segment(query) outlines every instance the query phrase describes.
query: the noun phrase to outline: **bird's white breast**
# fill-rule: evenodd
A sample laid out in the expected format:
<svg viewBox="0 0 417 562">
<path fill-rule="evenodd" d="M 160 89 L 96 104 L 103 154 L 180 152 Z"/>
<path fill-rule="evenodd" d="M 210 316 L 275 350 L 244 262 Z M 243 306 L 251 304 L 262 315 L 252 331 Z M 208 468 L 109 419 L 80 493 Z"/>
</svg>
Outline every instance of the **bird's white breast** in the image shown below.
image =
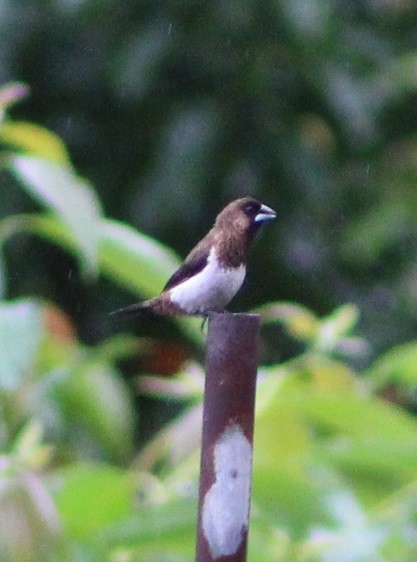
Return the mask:
<svg viewBox="0 0 417 562">
<path fill-rule="evenodd" d="M 172 302 L 180 307 L 188 313 L 200 313 L 208 311 L 220 311 L 224 309 L 237 292 L 241 286 L 245 277 L 246 269 L 245 265 L 242 265 L 237 268 L 229 268 L 225 269 L 223 265 L 219 263 L 215 252 L 212 248 L 210 252 L 207 263 L 203 270 L 170 290 L 170 298 Z"/>
</svg>

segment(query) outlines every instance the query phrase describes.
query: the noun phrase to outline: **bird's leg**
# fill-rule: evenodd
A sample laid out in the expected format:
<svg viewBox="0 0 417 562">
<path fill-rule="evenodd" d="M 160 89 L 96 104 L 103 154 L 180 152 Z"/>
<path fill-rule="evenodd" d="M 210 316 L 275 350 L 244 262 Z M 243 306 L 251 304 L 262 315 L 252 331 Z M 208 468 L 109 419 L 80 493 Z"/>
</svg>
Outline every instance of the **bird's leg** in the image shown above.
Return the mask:
<svg viewBox="0 0 417 562">
<path fill-rule="evenodd" d="M 206 324 L 208 320 L 209 316 L 208 314 L 204 314 L 203 317 L 203 319 L 201 324 L 201 328 L 200 328 L 203 333 Z"/>
<path fill-rule="evenodd" d="M 203 318 L 201 326 L 201 330 L 204 331 L 204 329 L 212 312 L 226 314 L 231 314 L 228 310 L 224 309 L 220 309 L 222 310 L 214 310 L 216 311 L 207 310 L 203 313 L 200 314 L 204 317 Z"/>
</svg>

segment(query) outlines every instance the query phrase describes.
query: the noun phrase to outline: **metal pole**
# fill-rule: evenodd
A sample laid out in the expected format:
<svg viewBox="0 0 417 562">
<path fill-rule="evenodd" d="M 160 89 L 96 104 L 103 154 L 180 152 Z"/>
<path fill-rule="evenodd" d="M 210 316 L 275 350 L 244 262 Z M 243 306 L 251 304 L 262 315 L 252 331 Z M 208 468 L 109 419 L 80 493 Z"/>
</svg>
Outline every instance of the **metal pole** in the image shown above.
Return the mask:
<svg viewBox="0 0 417 562">
<path fill-rule="evenodd" d="M 259 316 L 252 314 L 215 313 L 210 316 L 206 352 L 206 373 L 200 477 L 199 508 L 196 562 L 220 562 L 227 559 L 227 562 L 245 562 L 246 556 L 251 485 L 253 432 L 256 377 L 258 358 Z"/>
</svg>

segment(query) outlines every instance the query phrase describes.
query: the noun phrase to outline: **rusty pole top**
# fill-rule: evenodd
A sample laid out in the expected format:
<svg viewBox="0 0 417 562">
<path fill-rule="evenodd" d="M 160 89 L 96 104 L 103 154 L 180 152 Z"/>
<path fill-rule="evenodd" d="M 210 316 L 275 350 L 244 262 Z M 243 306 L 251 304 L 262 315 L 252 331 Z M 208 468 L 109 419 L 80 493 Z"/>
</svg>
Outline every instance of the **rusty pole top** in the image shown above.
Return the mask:
<svg viewBox="0 0 417 562">
<path fill-rule="evenodd" d="M 256 376 L 258 359 L 259 316 L 251 314 L 214 313 L 210 317 L 206 353 L 206 373 L 201 460 L 198 528 L 196 562 L 246 562 L 246 557 L 251 481 L 253 433 Z"/>
</svg>

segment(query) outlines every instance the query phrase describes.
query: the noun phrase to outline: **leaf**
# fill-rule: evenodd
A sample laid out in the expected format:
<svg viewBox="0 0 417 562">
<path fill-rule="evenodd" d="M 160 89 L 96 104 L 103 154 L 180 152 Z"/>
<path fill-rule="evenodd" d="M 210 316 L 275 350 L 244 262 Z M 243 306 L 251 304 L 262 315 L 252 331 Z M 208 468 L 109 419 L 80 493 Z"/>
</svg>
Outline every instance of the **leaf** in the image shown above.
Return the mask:
<svg viewBox="0 0 417 562">
<path fill-rule="evenodd" d="M 304 341 L 311 341 L 316 335 L 319 325 L 319 319 L 309 310 L 305 307 L 296 303 L 286 302 L 278 302 L 276 303 L 270 303 L 256 310 L 260 315 L 263 323 L 281 322 L 290 335 L 299 340 Z"/>
<path fill-rule="evenodd" d="M 270 373 L 259 385 L 255 431 L 253 501 L 263 515 L 281 521 L 296 533 L 304 532 L 313 525 L 327 526 L 334 517 L 329 511 L 328 500 L 343 486 L 369 507 L 388 497 L 402 486 L 415 480 L 417 476 L 417 423 L 411 415 L 366 393 L 366 387 L 358 382 L 345 365 L 326 360 L 320 368 L 320 360 L 307 357 L 302 368 L 283 377 L 281 365 L 275 371 L 282 376 L 274 375 L 274 369 L 270 367 Z"/>
<path fill-rule="evenodd" d="M 155 240 L 125 224 L 109 220 L 102 220 L 100 228 L 100 262 L 105 271 L 124 285 L 146 295 L 154 295 L 163 288 L 168 276 L 179 267 L 181 262 L 174 252 Z"/>
<path fill-rule="evenodd" d="M 347 463 L 352 466 L 381 474 L 383 470 L 387 474 L 402 478 L 417 477 L 417 424 L 414 418 L 404 412 L 400 409 L 380 400 L 347 392 L 342 393 L 331 393 L 301 398 L 300 405 L 305 413 L 310 415 L 312 420 L 324 427 L 335 436 L 346 436 L 343 440 L 335 439 L 333 447 L 330 440 L 326 445 L 326 453 L 339 463 Z"/>
<path fill-rule="evenodd" d="M 2 121 L 6 112 L 10 107 L 24 98 L 29 94 L 29 87 L 22 82 L 9 82 L 0 88 L 0 122 Z"/>
<path fill-rule="evenodd" d="M 43 445 L 42 442 L 44 428 L 39 421 L 31 420 L 21 431 L 18 435 L 14 443 L 14 456 L 19 466 L 23 466 L 27 469 L 38 470 L 42 469 L 51 459 L 51 447 L 47 445 Z"/>
<path fill-rule="evenodd" d="M 0 541 L 2 553 L 1 559 L 11 561 L 40 562 L 38 561 L 51 562 L 58 560 L 68 562 L 74 558 L 69 556 L 69 550 L 63 540 L 59 518 L 55 506 L 45 485 L 44 478 L 34 471 L 20 470 L 13 464 L 13 457 L 2 456 L 2 466 L 0 470 L 0 510 L 2 515 L 0 527 Z"/>
<path fill-rule="evenodd" d="M 382 548 L 387 541 L 388 537 L 386 526 L 376 523 L 370 519 L 361 507 L 352 493 L 341 491 L 329 498 L 330 507 L 335 519 L 334 524 L 325 528 L 315 525 L 310 534 L 310 540 L 304 544 L 305 560 L 323 560 L 327 562 L 351 562 L 386 559 L 378 557 Z"/>
<path fill-rule="evenodd" d="M 129 226 L 107 219 L 101 219 L 97 228 L 99 239 L 99 271 L 136 293 L 138 298 L 146 298 L 155 296 L 164 285 L 169 277 L 181 262 L 174 252 L 162 244 Z M 6 218 L 7 223 L 2 225 L 11 227 L 3 229 L 8 231 L 8 236 L 20 231 L 29 231 L 61 246 L 72 253 L 76 254 L 78 250 L 76 238 L 66 225 L 53 216 L 43 215 L 19 215 Z M 174 321 L 179 325 L 186 335 L 199 345 L 203 343 L 203 335 L 201 329 L 201 320 L 197 318 L 174 317 Z"/>
<path fill-rule="evenodd" d="M 9 390 L 18 388 L 22 383 L 23 379 L 28 375 L 28 371 L 33 363 L 44 333 L 42 322 L 42 311 L 40 305 L 30 300 L 21 300 L 10 303 L 0 303 L 0 388 Z"/>
<path fill-rule="evenodd" d="M 147 339 L 135 337 L 130 334 L 116 334 L 95 346 L 94 350 L 94 354 L 100 362 L 113 363 L 120 360 L 148 353 L 151 348 L 152 350 L 152 342 Z"/>
<path fill-rule="evenodd" d="M 314 521 L 327 522 L 323 494 L 317 478 L 312 478 L 309 464 L 314 448 L 313 436 L 296 405 L 288 398 L 289 390 L 297 382 L 290 378 L 280 380 L 272 373 L 259 384 L 261 399 L 257 404 L 255 431 L 253 474 L 253 501 L 264 516 L 280 521 L 296 532 L 302 532 Z"/>
<path fill-rule="evenodd" d="M 398 383 L 401 387 L 414 390 L 417 380 L 417 373 L 416 369 L 417 361 L 417 342 L 410 342 L 393 348 L 384 354 L 372 365 L 367 374 L 367 380 L 371 379 L 374 387 L 378 389 L 389 383 Z"/>
<path fill-rule="evenodd" d="M 250 524 L 250 529 L 248 545 L 248 558 L 249 562 L 287 562 L 292 559 L 291 554 L 294 553 L 294 546 L 291 542 L 289 531 L 262 519 L 257 513 L 251 515 Z"/>
<path fill-rule="evenodd" d="M 71 163 L 69 155 L 64 144 L 60 138 L 47 129 L 33 123 L 12 121 L 14 122 L 6 122 L 0 125 L 0 142 L 4 142 L 16 150 L 25 152 L 32 156 L 47 160 L 56 164 L 69 167 Z"/>
<path fill-rule="evenodd" d="M 146 544 L 152 545 L 157 551 L 164 548 L 164 543 L 170 544 L 171 542 L 187 540 L 188 545 L 194 538 L 197 518 L 197 501 L 193 499 L 179 499 L 157 505 L 141 506 L 137 512 L 118 524 L 107 528 L 102 538 L 111 545 L 138 546 Z M 159 537 L 156 543 L 154 537 Z"/>
<path fill-rule="evenodd" d="M 84 539 L 91 538 L 92 534 L 104 526 L 117 521 L 131 512 L 133 501 L 133 480 L 128 472 L 112 467 L 104 465 L 90 466 L 75 465 L 58 472 L 57 475 L 61 483 L 54 495 L 57 508 L 66 531 L 70 537 L 77 539 Z"/>
<path fill-rule="evenodd" d="M 315 378 L 306 382 L 306 373 L 302 372 L 298 379 L 294 379 L 292 385 L 285 385 L 285 394 L 281 397 L 287 408 L 293 408 L 310 432 L 315 435 L 314 446 L 314 462 L 324 463 L 348 477 L 351 485 L 362 500 L 372 504 L 417 477 L 417 423 L 413 417 L 401 409 L 365 393 L 365 386 L 357 385 L 334 387 L 321 383 L 317 387 Z M 332 377 L 330 370 L 326 377 Z"/>
<path fill-rule="evenodd" d="M 69 169 L 38 158 L 27 156 L 11 156 L 12 169 L 31 195 L 50 208 L 55 212 L 65 226 L 67 226 L 76 243 L 80 259 L 86 273 L 91 274 L 95 272 L 97 267 L 99 232 L 98 228 L 101 211 L 99 203 L 93 190 L 86 181 L 79 178 Z"/>
<path fill-rule="evenodd" d="M 99 219 L 97 227 L 97 232 L 99 240 L 99 257 L 100 269 L 124 286 L 137 293 L 146 296 L 154 296 L 164 285 L 171 274 L 181 263 L 173 251 L 155 240 L 127 225 L 106 219 Z M 21 231 L 31 231 L 59 245 L 72 252 L 77 252 L 77 242 L 73 232 L 68 225 L 59 221 L 56 217 L 45 215 L 19 215 L 5 219 L 11 226 L 2 230 L 9 230 L 8 235 Z"/>
<path fill-rule="evenodd" d="M 334 349 L 337 344 L 352 330 L 358 320 L 359 312 L 356 306 L 350 304 L 346 304 L 336 309 L 330 316 L 329 316 L 321 322 L 317 335 L 316 346 L 323 351 L 328 351 Z"/>
<path fill-rule="evenodd" d="M 349 304 L 344 305 L 338 308 L 330 315 L 321 320 L 313 313 L 305 307 L 296 303 L 286 302 L 279 302 L 275 303 L 270 303 L 256 310 L 261 316 L 263 323 L 280 322 L 291 336 L 297 339 L 311 344 L 317 349 L 321 351 L 326 352 L 333 350 L 338 346 L 344 343 L 348 344 L 344 338 L 353 328 L 357 321 L 359 313 L 356 306 Z"/>
<path fill-rule="evenodd" d="M 132 399 L 120 376 L 109 365 L 97 363 L 84 363 L 76 367 L 60 384 L 55 387 L 54 393 L 69 418 L 77 421 L 94 439 L 107 455 L 116 460 L 123 460 L 131 453 L 134 421 Z"/>
<path fill-rule="evenodd" d="M 29 232 L 38 235 L 51 242 L 61 246 L 68 251 L 76 254 L 78 250 L 75 238 L 66 226 L 55 216 L 48 214 L 22 214 L 14 215 L 7 217 L 1 221 L 0 238 L 0 243 L 5 243 L 11 236 L 21 232 Z"/>
</svg>

